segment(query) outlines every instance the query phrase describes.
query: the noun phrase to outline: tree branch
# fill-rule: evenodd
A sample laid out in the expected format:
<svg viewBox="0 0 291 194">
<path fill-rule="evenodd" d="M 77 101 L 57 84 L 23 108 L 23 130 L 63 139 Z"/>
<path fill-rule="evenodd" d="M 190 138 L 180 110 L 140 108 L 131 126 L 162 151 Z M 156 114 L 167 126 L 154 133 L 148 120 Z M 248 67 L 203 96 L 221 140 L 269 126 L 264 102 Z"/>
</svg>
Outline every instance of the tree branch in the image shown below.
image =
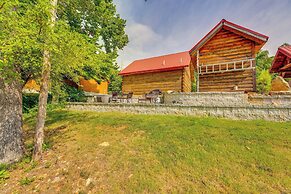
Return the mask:
<svg viewBox="0 0 291 194">
<path fill-rule="evenodd" d="M 2 3 L 1 7 L 0 5 L 0 10 L 3 8 L 6 3 L 5 1 L 4 3 Z"/>
</svg>

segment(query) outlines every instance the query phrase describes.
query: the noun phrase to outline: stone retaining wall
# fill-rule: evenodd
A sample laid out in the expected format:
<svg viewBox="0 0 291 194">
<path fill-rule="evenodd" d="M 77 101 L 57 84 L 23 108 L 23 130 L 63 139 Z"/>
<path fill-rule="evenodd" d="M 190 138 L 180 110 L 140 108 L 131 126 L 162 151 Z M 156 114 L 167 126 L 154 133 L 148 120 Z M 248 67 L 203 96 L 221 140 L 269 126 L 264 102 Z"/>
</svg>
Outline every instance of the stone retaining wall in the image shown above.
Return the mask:
<svg viewBox="0 0 291 194">
<path fill-rule="evenodd" d="M 211 93 L 204 92 L 200 93 L 178 93 L 164 94 L 164 104 L 178 104 L 190 106 L 221 106 L 225 107 L 240 106 L 259 105 L 263 106 L 286 107 L 291 107 L 291 94 L 286 93 L 278 94 L 274 94 L 270 96 L 254 94 L 250 95 L 244 93 L 238 92 L 230 93 L 232 92 L 215 92 Z"/>
<path fill-rule="evenodd" d="M 234 93 L 226 92 L 215 92 L 211 93 L 205 92 L 202 92 L 198 93 L 170 93 L 172 94 L 165 93 L 164 96 L 164 103 L 167 104 L 181 104 L 191 106 L 228 106 L 226 107 L 233 106 L 237 106 L 248 105 L 248 95 L 242 92 L 232 92 Z"/>
<path fill-rule="evenodd" d="M 283 95 L 279 95 L 265 96 L 249 96 L 249 103 L 257 105 L 270 105 L 278 107 L 291 107 L 291 96 L 289 93 L 288 95 L 284 94 Z"/>
<path fill-rule="evenodd" d="M 90 103 L 70 103 L 67 107 L 71 110 L 80 110 L 102 112 L 120 112 L 142 114 L 173 114 L 180 115 L 203 116 L 207 116 L 220 117 L 237 120 L 249 120 L 260 119 L 272 121 L 291 121 L 291 108 L 277 107 L 249 106 L 251 105 L 241 106 L 202 106 L 196 106 L 174 105 L 168 105 L 162 104 L 158 105 L 148 104 L 124 104 L 118 103 L 106 104 L 100 103 L 96 104 Z"/>
</svg>

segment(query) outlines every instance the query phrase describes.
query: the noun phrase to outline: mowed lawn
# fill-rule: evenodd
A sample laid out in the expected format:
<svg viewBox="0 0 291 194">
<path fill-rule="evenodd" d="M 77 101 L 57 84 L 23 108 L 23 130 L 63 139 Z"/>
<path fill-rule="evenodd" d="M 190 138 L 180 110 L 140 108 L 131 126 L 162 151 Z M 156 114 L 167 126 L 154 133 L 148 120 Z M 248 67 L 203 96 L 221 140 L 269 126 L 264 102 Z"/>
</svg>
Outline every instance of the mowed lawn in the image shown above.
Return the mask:
<svg viewBox="0 0 291 194">
<path fill-rule="evenodd" d="M 46 132 L 47 137 L 43 162 L 37 164 L 28 162 L 28 158 L 9 168 L 10 178 L 3 181 L 0 185 L 0 190 L 5 193 L 20 192 L 61 193 L 187 193 L 203 192 L 210 193 L 216 192 L 241 193 L 291 193 L 291 122 L 283 123 L 260 121 L 238 121 L 210 118 L 199 118 L 183 116 L 147 115 L 138 115 L 118 113 L 105 113 L 83 112 L 60 110 L 49 112 L 48 116 Z M 25 119 L 26 141 L 27 147 L 31 148 L 34 122 L 33 117 Z"/>
</svg>

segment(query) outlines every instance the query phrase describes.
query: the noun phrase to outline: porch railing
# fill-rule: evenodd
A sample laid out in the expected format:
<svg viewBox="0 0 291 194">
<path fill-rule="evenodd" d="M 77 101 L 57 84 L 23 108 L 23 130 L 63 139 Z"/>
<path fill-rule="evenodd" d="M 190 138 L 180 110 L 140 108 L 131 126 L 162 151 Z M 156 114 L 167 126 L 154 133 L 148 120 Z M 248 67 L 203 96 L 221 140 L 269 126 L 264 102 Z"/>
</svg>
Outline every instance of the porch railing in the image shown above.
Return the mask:
<svg viewBox="0 0 291 194">
<path fill-rule="evenodd" d="M 199 73 L 200 75 L 216 73 L 222 73 L 227 72 L 240 71 L 252 69 L 255 69 L 255 59 L 245 59 L 247 60 L 235 61 L 227 62 L 223 63 L 213 64 L 205 64 L 207 65 L 200 64 L 199 67 Z"/>
</svg>

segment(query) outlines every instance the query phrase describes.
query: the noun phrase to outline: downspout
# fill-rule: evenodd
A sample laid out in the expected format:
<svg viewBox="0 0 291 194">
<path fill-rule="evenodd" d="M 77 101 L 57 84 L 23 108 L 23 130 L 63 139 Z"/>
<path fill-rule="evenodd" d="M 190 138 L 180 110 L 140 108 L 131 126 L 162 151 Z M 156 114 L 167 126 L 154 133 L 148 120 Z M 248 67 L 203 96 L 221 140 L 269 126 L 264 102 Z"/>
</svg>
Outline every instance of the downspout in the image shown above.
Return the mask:
<svg viewBox="0 0 291 194">
<path fill-rule="evenodd" d="M 200 84 L 199 77 L 199 50 L 197 50 L 197 60 L 196 64 L 197 72 L 197 78 L 196 82 L 197 92 L 199 92 L 199 88 L 200 90 L 199 85 Z"/>
</svg>

